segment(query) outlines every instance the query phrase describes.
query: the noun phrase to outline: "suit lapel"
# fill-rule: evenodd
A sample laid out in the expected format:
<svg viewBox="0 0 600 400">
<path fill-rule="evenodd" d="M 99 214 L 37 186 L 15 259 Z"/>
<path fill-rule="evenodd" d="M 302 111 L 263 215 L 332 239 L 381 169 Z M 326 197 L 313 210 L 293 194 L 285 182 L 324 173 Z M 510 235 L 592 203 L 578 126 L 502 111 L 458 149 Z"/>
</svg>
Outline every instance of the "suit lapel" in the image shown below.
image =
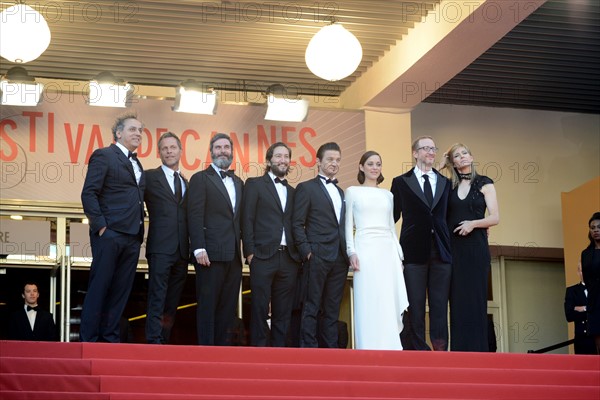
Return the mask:
<svg viewBox="0 0 600 400">
<path fill-rule="evenodd" d="M 187 179 L 182 176 L 180 172 L 180 176 L 183 182 L 183 188 L 185 188 L 185 189 L 182 195 L 182 201 L 186 198 L 188 190 L 189 183 L 188 183 Z"/>
<path fill-rule="evenodd" d="M 129 172 L 131 176 L 137 184 L 133 167 L 130 161 L 116 144 L 111 144 L 110 146 L 116 154 L 118 160 Z"/>
<path fill-rule="evenodd" d="M 242 182 L 240 178 L 234 175 L 233 179 L 236 196 L 236 202 L 234 212 L 234 216 L 238 213 L 241 208 L 242 198 Z M 229 198 L 229 195 L 227 195 L 228 200 L 229 199 L 229 203 L 231 204 L 231 200 Z M 223 186 L 224 188 L 224 183 Z"/>
<path fill-rule="evenodd" d="M 215 186 L 224 198 L 229 206 L 233 213 L 234 212 L 229 195 L 221 177 L 220 177 L 212 166 L 213 165 L 209 165 L 205 171 L 207 172 L 208 178 Z M 236 186 L 236 194 L 237 196 L 238 190 Z M 238 204 L 236 204 L 237 209 Z M 234 184 L 235 186 L 235 179 Z"/>
<path fill-rule="evenodd" d="M 286 205 L 284 210 L 283 210 L 285 214 L 289 209 L 291 212 L 290 208 L 292 187 L 287 183 L 285 184 L 286 190 Z"/>
<path fill-rule="evenodd" d="M 35 333 L 37 328 L 38 328 L 40 317 L 39 312 L 37 312 L 35 317 L 33 330 L 31 331 Z"/>
<path fill-rule="evenodd" d="M 23 307 L 23 309 L 21 313 L 21 318 L 23 326 L 27 327 L 26 328 L 29 332 L 33 332 L 27 313 Z M 36 320 L 34 323 L 34 327 L 35 329 L 35 324 L 37 321 L 37 317 L 36 315 Z"/>
<path fill-rule="evenodd" d="M 344 220 L 345 222 L 345 202 L 344 193 L 342 189 L 336 186 L 336 188 L 337 188 L 341 198 L 341 204 L 340 217 L 340 221 L 337 223 L 341 224 Z"/>
<path fill-rule="evenodd" d="M 158 179 L 159 183 L 163 188 L 163 189 L 172 196 L 169 197 L 175 201 L 176 201 L 175 196 L 169 184 L 165 173 L 162 169 L 162 167 L 158 167 L 157 169 L 158 173 Z"/>
<path fill-rule="evenodd" d="M 313 179 L 315 180 L 315 184 L 319 187 L 327 200 L 333 213 L 335 221 L 336 220 L 337 220 L 337 216 L 335 212 L 335 208 L 332 200 L 325 186 L 321 181 L 322 179 L 317 176 L 317 177 Z M 344 206 L 344 200 L 343 195 L 341 192 L 340 194 L 342 201 L 342 208 L 340 214 L 340 220 L 341 220 L 342 210 L 343 212 Z M 340 192 L 342 190 L 336 187 Z M 340 221 L 337 221 L 338 225 Z"/>
<path fill-rule="evenodd" d="M 437 204 L 441 198 L 445 188 L 445 185 L 449 183 L 448 182 L 445 178 L 444 180 L 443 177 L 437 170 L 433 169 L 437 177 L 436 187 L 436 191 L 434 195 L 434 200 L 431 208 L 434 209 Z"/>
<path fill-rule="evenodd" d="M 267 174 L 263 176 L 263 182 L 266 187 L 267 191 L 270 193 L 274 200 L 279 206 L 279 208 L 283 210 L 282 207 L 281 201 L 274 183 L 270 176 Z M 288 191 L 286 187 L 286 191 L 289 192 L 289 189 Z"/>
<path fill-rule="evenodd" d="M 403 177 L 403 178 L 409 187 L 422 201 L 429 208 L 429 204 L 419 183 L 413 168 L 413 169 L 410 175 L 404 176 Z M 436 194 L 437 192 L 437 187 L 436 189 Z"/>
</svg>

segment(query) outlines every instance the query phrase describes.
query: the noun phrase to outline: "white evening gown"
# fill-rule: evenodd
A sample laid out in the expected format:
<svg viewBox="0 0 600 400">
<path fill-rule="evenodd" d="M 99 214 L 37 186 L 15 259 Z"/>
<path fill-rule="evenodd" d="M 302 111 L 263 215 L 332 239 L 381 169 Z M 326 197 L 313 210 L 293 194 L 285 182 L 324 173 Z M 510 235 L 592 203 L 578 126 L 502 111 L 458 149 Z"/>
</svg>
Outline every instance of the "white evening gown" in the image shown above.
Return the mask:
<svg viewBox="0 0 600 400">
<path fill-rule="evenodd" d="M 403 328 L 402 314 L 409 306 L 403 274 L 403 253 L 397 238 L 393 216 L 393 195 L 389 191 L 379 188 L 360 186 L 352 186 L 345 191 L 346 213 L 346 229 L 347 251 L 349 255 L 355 253 L 359 260 L 360 271 L 354 273 L 354 309 L 356 349 L 390 350 L 403 350 L 399 335 Z M 353 234 L 353 227 L 357 228 Z"/>
</svg>

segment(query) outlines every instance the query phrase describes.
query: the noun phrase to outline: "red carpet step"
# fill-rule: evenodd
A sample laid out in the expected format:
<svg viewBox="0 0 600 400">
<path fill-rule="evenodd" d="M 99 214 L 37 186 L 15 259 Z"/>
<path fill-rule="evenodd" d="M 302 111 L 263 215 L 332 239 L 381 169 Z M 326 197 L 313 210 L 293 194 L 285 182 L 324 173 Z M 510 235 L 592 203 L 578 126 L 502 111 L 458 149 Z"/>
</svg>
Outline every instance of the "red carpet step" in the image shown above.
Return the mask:
<svg viewBox="0 0 600 400">
<path fill-rule="evenodd" d="M 0 341 L 0 398 L 8 400 L 35 399 L 78 399 L 143 400 L 257 399 L 309 400 L 362 399 L 525 399 L 600 399 L 600 357 L 567 355 L 483 353 L 365 351 L 330 349 L 293 349 L 237 347 L 167 346 L 131 344 L 16 342 Z"/>
</svg>

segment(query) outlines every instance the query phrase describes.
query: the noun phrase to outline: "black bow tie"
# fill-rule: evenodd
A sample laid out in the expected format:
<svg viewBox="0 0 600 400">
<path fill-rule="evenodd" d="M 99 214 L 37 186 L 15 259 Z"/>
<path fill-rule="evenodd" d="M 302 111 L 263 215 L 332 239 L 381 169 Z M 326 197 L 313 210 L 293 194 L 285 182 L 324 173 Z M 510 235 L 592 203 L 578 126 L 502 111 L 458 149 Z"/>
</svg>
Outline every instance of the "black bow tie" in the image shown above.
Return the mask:
<svg viewBox="0 0 600 400">
<path fill-rule="evenodd" d="M 37 311 L 37 306 L 35 306 L 33 307 L 28 305 L 27 307 L 27 311 L 34 310 L 32 311 Z"/>
<path fill-rule="evenodd" d="M 283 179 L 278 178 L 280 177 L 275 177 L 274 182 L 276 183 L 280 183 L 284 185 L 287 184 L 287 179 L 283 178 Z"/>
<path fill-rule="evenodd" d="M 131 152 L 131 150 L 128 154 L 128 158 L 134 158 L 132 159 L 137 160 L 137 153 L 135 152 Z"/>
<path fill-rule="evenodd" d="M 330 184 L 331 183 L 335 185 L 338 183 L 338 179 L 337 178 L 331 179 L 325 177 L 321 175 L 319 175 L 319 179 L 320 178 L 324 180 L 326 184 Z"/>
<path fill-rule="evenodd" d="M 219 173 L 222 179 L 224 179 L 228 176 L 233 178 L 234 174 L 234 171 L 232 170 L 228 170 L 226 171 L 220 170 Z"/>
</svg>

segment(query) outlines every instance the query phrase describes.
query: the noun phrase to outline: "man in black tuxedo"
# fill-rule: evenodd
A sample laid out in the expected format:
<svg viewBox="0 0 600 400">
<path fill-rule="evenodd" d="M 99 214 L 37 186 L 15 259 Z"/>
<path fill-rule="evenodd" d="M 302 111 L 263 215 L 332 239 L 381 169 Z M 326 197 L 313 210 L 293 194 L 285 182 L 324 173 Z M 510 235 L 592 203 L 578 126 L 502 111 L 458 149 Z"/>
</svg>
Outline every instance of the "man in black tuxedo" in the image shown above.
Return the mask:
<svg viewBox="0 0 600 400">
<path fill-rule="evenodd" d="M 575 332 L 575 341 L 574 346 L 575 354 L 597 354 L 594 338 L 587 334 L 587 306 L 588 300 L 587 298 L 588 292 L 582 278 L 581 265 L 579 263 L 577 272 L 581 281 L 575 285 L 567 287 L 565 295 L 564 308 L 566 318 L 568 322 L 574 322 Z"/>
<path fill-rule="evenodd" d="M 23 308 L 16 311 L 12 314 L 9 324 L 9 338 L 13 340 L 32 341 L 57 341 L 57 331 L 52 314 L 47 311 L 41 309 L 38 305 L 39 293 L 37 284 L 33 282 L 27 282 L 23 287 L 22 296 L 24 300 Z"/>
<path fill-rule="evenodd" d="M 299 184 L 296 191 L 293 220 L 293 229 L 294 239 L 304 264 L 304 272 L 307 276 L 307 283 L 301 319 L 300 347 L 318 347 L 317 331 L 318 313 L 322 313 L 320 334 L 325 346 L 331 348 L 338 348 L 338 318 L 349 265 L 349 261 L 346 254 L 345 231 L 345 208 L 343 191 L 337 187 L 335 176 L 339 170 L 341 159 L 341 150 L 337 144 L 331 142 L 323 145 L 319 148 L 316 155 L 319 175 L 315 178 Z"/>
<path fill-rule="evenodd" d="M 394 196 L 394 217 L 396 222 L 402 217 L 402 225 L 400 237 L 400 243 L 404 252 L 404 274 L 409 303 L 408 320 L 402 337 L 404 348 L 411 350 L 430 350 L 425 337 L 425 311 L 426 297 L 428 295 L 430 331 L 430 338 L 434 350 L 446 351 L 448 347 L 448 331 L 447 308 L 450 288 L 451 268 L 451 256 L 449 234 L 446 219 L 448 198 L 451 187 L 450 181 L 433 168 L 437 149 L 432 138 L 427 136 L 421 136 L 412 143 L 412 154 L 416 161 L 415 167 L 406 173 L 395 178 L 392 183 L 391 191 Z"/>
<path fill-rule="evenodd" d="M 80 340 L 88 342 L 119 342 L 119 322 L 126 305 L 133 284 L 144 232 L 144 199 L 145 177 L 144 172 L 135 152 L 142 140 L 143 126 L 134 113 L 127 113 L 117 118 L 112 129 L 113 137 L 116 143 L 94 151 L 90 158 L 87 172 L 81 195 L 82 205 L 90 225 L 90 238 L 93 259 L 91 264 L 88 288 L 81 315 Z"/>
<path fill-rule="evenodd" d="M 188 270 L 189 252 L 189 241 L 187 223 L 187 183 L 179 171 L 179 163 L 182 151 L 181 140 L 171 132 L 167 132 L 160 137 L 158 144 L 159 153 L 162 164 L 159 168 L 146 171 L 146 188 L 144 196 L 149 216 L 149 226 L 146 247 L 146 256 L 149 267 L 148 302 L 146 325 L 146 339 L 148 343 L 165 344 L 169 342 L 170 333 L 174 322 L 178 304 L 183 290 Z"/>
<path fill-rule="evenodd" d="M 231 340 L 232 325 L 235 321 L 242 273 L 241 250 L 241 226 L 240 221 L 243 186 L 243 182 L 229 168 L 233 159 L 233 142 L 227 134 L 218 133 L 210 140 L 210 148 L 212 163 L 204 170 L 196 173 L 190 178 L 188 208 L 188 224 L 192 250 L 195 258 L 197 310 L 197 335 L 199 345 L 231 345 Z"/>
<path fill-rule="evenodd" d="M 299 255 L 293 242 L 292 227 L 292 218 L 294 191 L 285 178 L 289 170 L 292 150 L 284 143 L 278 142 L 270 146 L 266 153 L 266 168 L 264 176 L 247 180 L 244 189 L 244 198 L 242 218 L 242 230 L 244 254 L 250 267 L 250 278 L 252 302 L 252 310 L 250 328 L 251 345 L 262 346 L 284 347 L 290 323 L 299 265 Z M 269 304 L 271 304 L 271 313 L 270 342 L 268 324 Z"/>
</svg>

